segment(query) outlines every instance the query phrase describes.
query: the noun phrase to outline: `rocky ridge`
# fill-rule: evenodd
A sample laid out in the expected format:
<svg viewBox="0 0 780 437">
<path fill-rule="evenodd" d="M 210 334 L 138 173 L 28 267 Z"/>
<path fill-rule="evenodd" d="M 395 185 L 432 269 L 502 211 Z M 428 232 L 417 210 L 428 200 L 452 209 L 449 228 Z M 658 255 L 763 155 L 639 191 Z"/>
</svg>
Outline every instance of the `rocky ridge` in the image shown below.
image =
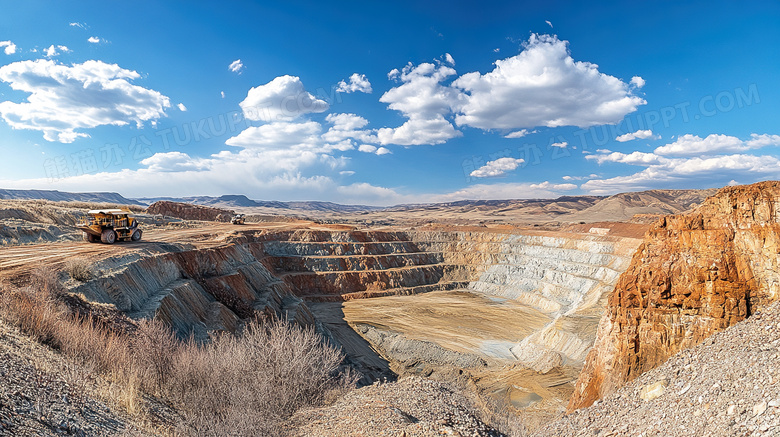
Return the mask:
<svg viewBox="0 0 780 437">
<path fill-rule="evenodd" d="M 713 334 L 739 322 L 776 299 L 780 291 L 780 274 L 778 254 L 780 250 L 780 182 L 769 181 L 747 186 L 724 188 L 691 213 L 663 218 L 649 230 L 644 241 L 635 254 L 628 269 L 620 278 L 609 300 L 607 311 L 601 319 L 595 345 L 589 354 L 569 405 L 569 411 L 587 406 L 645 372 L 658 366 L 679 351 L 694 346 Z"/>
</svg>

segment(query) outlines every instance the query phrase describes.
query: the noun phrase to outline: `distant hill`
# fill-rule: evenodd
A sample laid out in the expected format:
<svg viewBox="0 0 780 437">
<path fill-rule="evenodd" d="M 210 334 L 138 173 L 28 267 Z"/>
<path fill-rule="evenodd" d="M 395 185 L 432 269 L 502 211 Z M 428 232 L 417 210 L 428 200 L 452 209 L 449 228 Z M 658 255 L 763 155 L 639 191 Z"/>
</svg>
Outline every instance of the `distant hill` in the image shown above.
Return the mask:
<svg viewBox="0 0 780 437">
<path fill-rule="evenodd" d="M 427 211 L 431 212 L 438 211 L 456 211 L 461 213 L 474 212 L 492 212 L 499 213 L 521 209 L 530 214 L 562 214 L 584 210 L 595 205 L 606 197 L 582 195 L 584 196 L 564 196 L 554 199 L 520 199 L 498 200 L 467 200 L 443 203 L 396 205 L 383 210 L 396 212 L 405 211 Z"/>
<path fill-rule="evenodd" d="M 693 190 L 654 190 L 618 194 L 611 196 L 564 196 L 554 199 L 465 200 L 444 203 L 410 204 L 383 207 L 360 205 L 345 205 L 331 202 L 315 201 L 292 201 L 288 202 L 255 200 L 239 194 L 216 196 L 164 197 L 129 199 L 117 193 L 73 193 L 50 190 L 0 190 L 0 199 L 42 199 L 54 201 L 76 201 L 147 206 L 158 201 L 186 203 L 253 214 L 280 215 L 294 217 L 325 218 L 335 220 L 353 219 L 358 222 L 370 221 L 377 222 L 393 218 L 423 221 L 435 218 L 439 220 L 454 220 L 520 222 L 545 222 L 549 221 L 572 222 L 625 221 L 630 220 L 636 215 L 647 215 L 649 220 L 658 215 L 675 214 L 690 210 L 715 193 L 717 189 Z"/>
<path fill-rule="evenodd" d="M 592 206 L 572 215 L 571 220 L 576 220 L 580 217 L 584 220 L 628 220 L 638 214 L 657 215 L 678 214 L 688 211 L 698 206 L 707 198 L 715 194 L 719 189 L 711 189 L 685 190 L 652 190 L 637 192 L 621 193 L 606 198 Z"/>
<path fill-rule="evenodd" d="M 94 203 L 105 203 L 129 205 L 146 205 L 135 200 L 128 199 L 117 193 L 107 192 L 72 193 L 53 190 L 18 190 L 0 189 L 0 199 L 40 199 L 52 201 L 74 201 Z"/>
<path fill-rule="evenodd" d="M 343 205 L 330 202 L 312 201 L 294 201 L 290 202 L 272 201 L 258 201 L 250 199 L 244 195 L 224 195 L 219 197 L 207 196 L 199 196 L 175 198 L 171 197 L 141 198 L 135 200 L 148 204 L 160 201 L 167 201 L 183 203 L 188 203 L 219 208 L 238 208 L 242 207 L 249 208 L 270 208 L 282 210 L 317 212 L 350 212 L 369 211 L 383 209 L 382 207 L 378 207 L 361 205 Z"/>
</svg>

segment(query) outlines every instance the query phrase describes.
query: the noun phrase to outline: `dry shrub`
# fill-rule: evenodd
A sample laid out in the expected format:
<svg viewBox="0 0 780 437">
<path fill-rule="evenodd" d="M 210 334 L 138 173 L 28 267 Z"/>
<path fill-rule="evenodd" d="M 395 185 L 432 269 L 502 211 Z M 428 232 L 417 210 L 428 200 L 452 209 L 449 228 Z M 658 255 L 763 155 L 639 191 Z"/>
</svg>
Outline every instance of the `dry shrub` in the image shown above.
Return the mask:
<svg viewBox="0 0 780 437">
<path fill-rule="evenodd" d="M 344 358 L 338 349 L 326 343 L 311 327 L 305 328 L 283 321 L 250 321 L 240 335 L 224 334 L 214 336 L 211 342 L 199 344 L 192 340 L 184 342 L 177 339 L 169 327 L 158 321 L 140 321 L 134 333 L 112 330 L 90 317 L 71 313 L 57 301 L 63 291 L 52 270 L 44 269 L 34 273 L 31 281 L 34 285 L 26 289 L 0 292 L 0 317 L 58 349 L 81 367 L 102 375 L 108 383 L 105 396 L 113 399 L 130 414 L 145 413 L 140 406 L 143 393 L 156 395 L 177 408 L 182 416 L 177 433 L 188 435 L 276 435 L 282 434 L 281 423 L 302 407 L 323 403 L 348 387 L 354 387 L 358 376 L 338 369 Z"/>
<path fill-rule="evenodd" d="M 143 384 L 144 390 L 153 394 L 164 395 L 167 382 L 172 380 L 181 343 L 170 328 L 161 321 L 145 319 L 138 322 L 138 328 L 132 342 L 133 359 L 138 373 Z"/>
<path fill-rule="evenodd" d="M 6 290 L 0 295 L 0 310 L 4 319 L 17 326 L 24 332 L 36 338 L 41 342 L 47 344 L 55 343 L 57 324 L 62 317 L 65 311 L 63 307 L 57 303 L 57 298 L 61 295 L 63 290 L 57 278 L 56 272 L 50 267 L 40 267 L 31 272 L 29 288 Z"/>
<path fill-rule="evenodd" d="M 42 294 L 46 299 L 55 300 L 64 293 L 64 289 L 58 278 L 58 275 L 56 270 L 50 266 L 40 266 L 31 271 L 30 284 L 29 288 L 33 290 L 35 293 Z"/>
<path fill-rule="evenodd" d="M 59 308 L 51 303 L 44 294 L 28 289 L 10 291 L 3 293 L 1 302 L 3 317 L 8 322 L 17 326 L 25 333 L 35 338 L 42 343 L 52 344 L 56 330 L 56 326 L 61 316 Z"/>
<path fill-rule="evenodd" d="M 92 263 L 87 258 L 73 258 L 75 259 L 68 260 L 65 265 L 65 271 L 74 279 L 81 282 L 86 282 L 92 279 L 94 276 Z"/>
<path fill-rule="evenodd" d="M 177 404 L 182 406 L 185 420 L 179 428 L 183 433 L 195 435 L 278 435 L 280 423 L 301 407 L 321 403 L 328 392 L 345 384 L 344 376 L 336 371 L 343 358 L 337 349 L 323 343 L 321 337 L 312 328 L 303 328 L 281 321 L 273 321 L 263 325 L 257 322 L 249 323 L 242 336 L 222 335 L 201 348 L 191 342 L 181 349 L 171 389 Z M 353 379 L 346 384 L 355 384 Z"/>
</svg>

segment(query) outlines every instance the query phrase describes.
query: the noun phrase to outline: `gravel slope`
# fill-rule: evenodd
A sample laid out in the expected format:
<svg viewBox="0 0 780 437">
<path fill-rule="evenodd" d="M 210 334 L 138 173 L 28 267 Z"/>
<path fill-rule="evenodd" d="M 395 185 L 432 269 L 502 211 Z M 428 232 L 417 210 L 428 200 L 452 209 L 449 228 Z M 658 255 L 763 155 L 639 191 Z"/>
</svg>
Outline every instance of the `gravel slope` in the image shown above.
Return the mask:
<svg viewBox="0 0 780 437">
<path fill-rule="evenodd" d="M 678 353 L 661 366 L 640 376 L 614 394 L 586 409 L 579 410 L 537 432 L 538 436 L 780 436 L 780 301 L 761 312 L 709 338 L 696 347 Z"/>
<path fill-rule="evenodd" d="M 291 420 L 291 435 L 301 437 L 389 436 L 398 437 L 421 437 L 449 435 L 454 436 L 475 436 L 497 437 L 503 435 L 478 419 L 468 407 L 470 403 L 465 397 L 441 383 L 418 377 L 408 377 L 392 383 L 379 383 L 350 392 L 331 406 L 298 412 Z"/>
<path fill-rule="evenodd" d="M 87 436 L 110 436 L 114 435 L 133 436 L 146 434 L 125 415 L 109 405 L 90 396 L 88 392 L 100 383 L 85 370 L 68 363 L 55 353 L 0 322 L 0 436 L 45 436 L 64 435 Z"/>
</svg>

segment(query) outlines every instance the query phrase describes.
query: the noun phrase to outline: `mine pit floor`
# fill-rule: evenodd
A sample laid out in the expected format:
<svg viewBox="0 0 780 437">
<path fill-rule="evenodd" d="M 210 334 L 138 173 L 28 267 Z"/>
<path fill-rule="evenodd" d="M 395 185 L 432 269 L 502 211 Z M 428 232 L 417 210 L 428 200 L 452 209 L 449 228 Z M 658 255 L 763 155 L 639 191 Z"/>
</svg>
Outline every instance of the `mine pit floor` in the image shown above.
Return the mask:
<svg viewBox="0 0 780 437">
<path fill-rule="evenodd" d="M 486 356 L 491 358 L 511 360 L 515 359 L 509 348 L 527 336 L 540 329 L 552 319 L 537 310 L 510 300 L 500 300 L 462 290 L 439 291 L 409 296 L 391 296 L 379 298 L 346 301 L 343 309 L 346 322 L 352 325 L 365 324 L 400 333 L 411 339 L 434 342 L 447 349 Z"/>
<path fill-rule="evenodd" d="M 392 356 L 379 356 L 383 353 L 357 334 L 359 325 L 369 325 L 386 332 L 400 334 L 409 339 L 434 343 L 445 349 L 484 357 L 489 364 L 485 367 L 467 369 L 470 379 L 478 393 L 507 408 L 523 412 L 529 425 L 537 426 L 561 413 L 573 390 L 573 383 L 580 371 L 580 367 L 566 366 L 557 367 L 543 374 L 518 364 L 509 348 L 527 336 L 540 329 L 551 320 L 548 315 L 514 301 L 486 296 L 462 290 L 438 291 L 408 296 L 390 296 L 341 302 L 309 303 L 316 318 L 325 322 L 333 334 L 343 343 L 348 354 L 356 354 L 374 364 L 389 362 L 394 369 Z"/>
</svg>

